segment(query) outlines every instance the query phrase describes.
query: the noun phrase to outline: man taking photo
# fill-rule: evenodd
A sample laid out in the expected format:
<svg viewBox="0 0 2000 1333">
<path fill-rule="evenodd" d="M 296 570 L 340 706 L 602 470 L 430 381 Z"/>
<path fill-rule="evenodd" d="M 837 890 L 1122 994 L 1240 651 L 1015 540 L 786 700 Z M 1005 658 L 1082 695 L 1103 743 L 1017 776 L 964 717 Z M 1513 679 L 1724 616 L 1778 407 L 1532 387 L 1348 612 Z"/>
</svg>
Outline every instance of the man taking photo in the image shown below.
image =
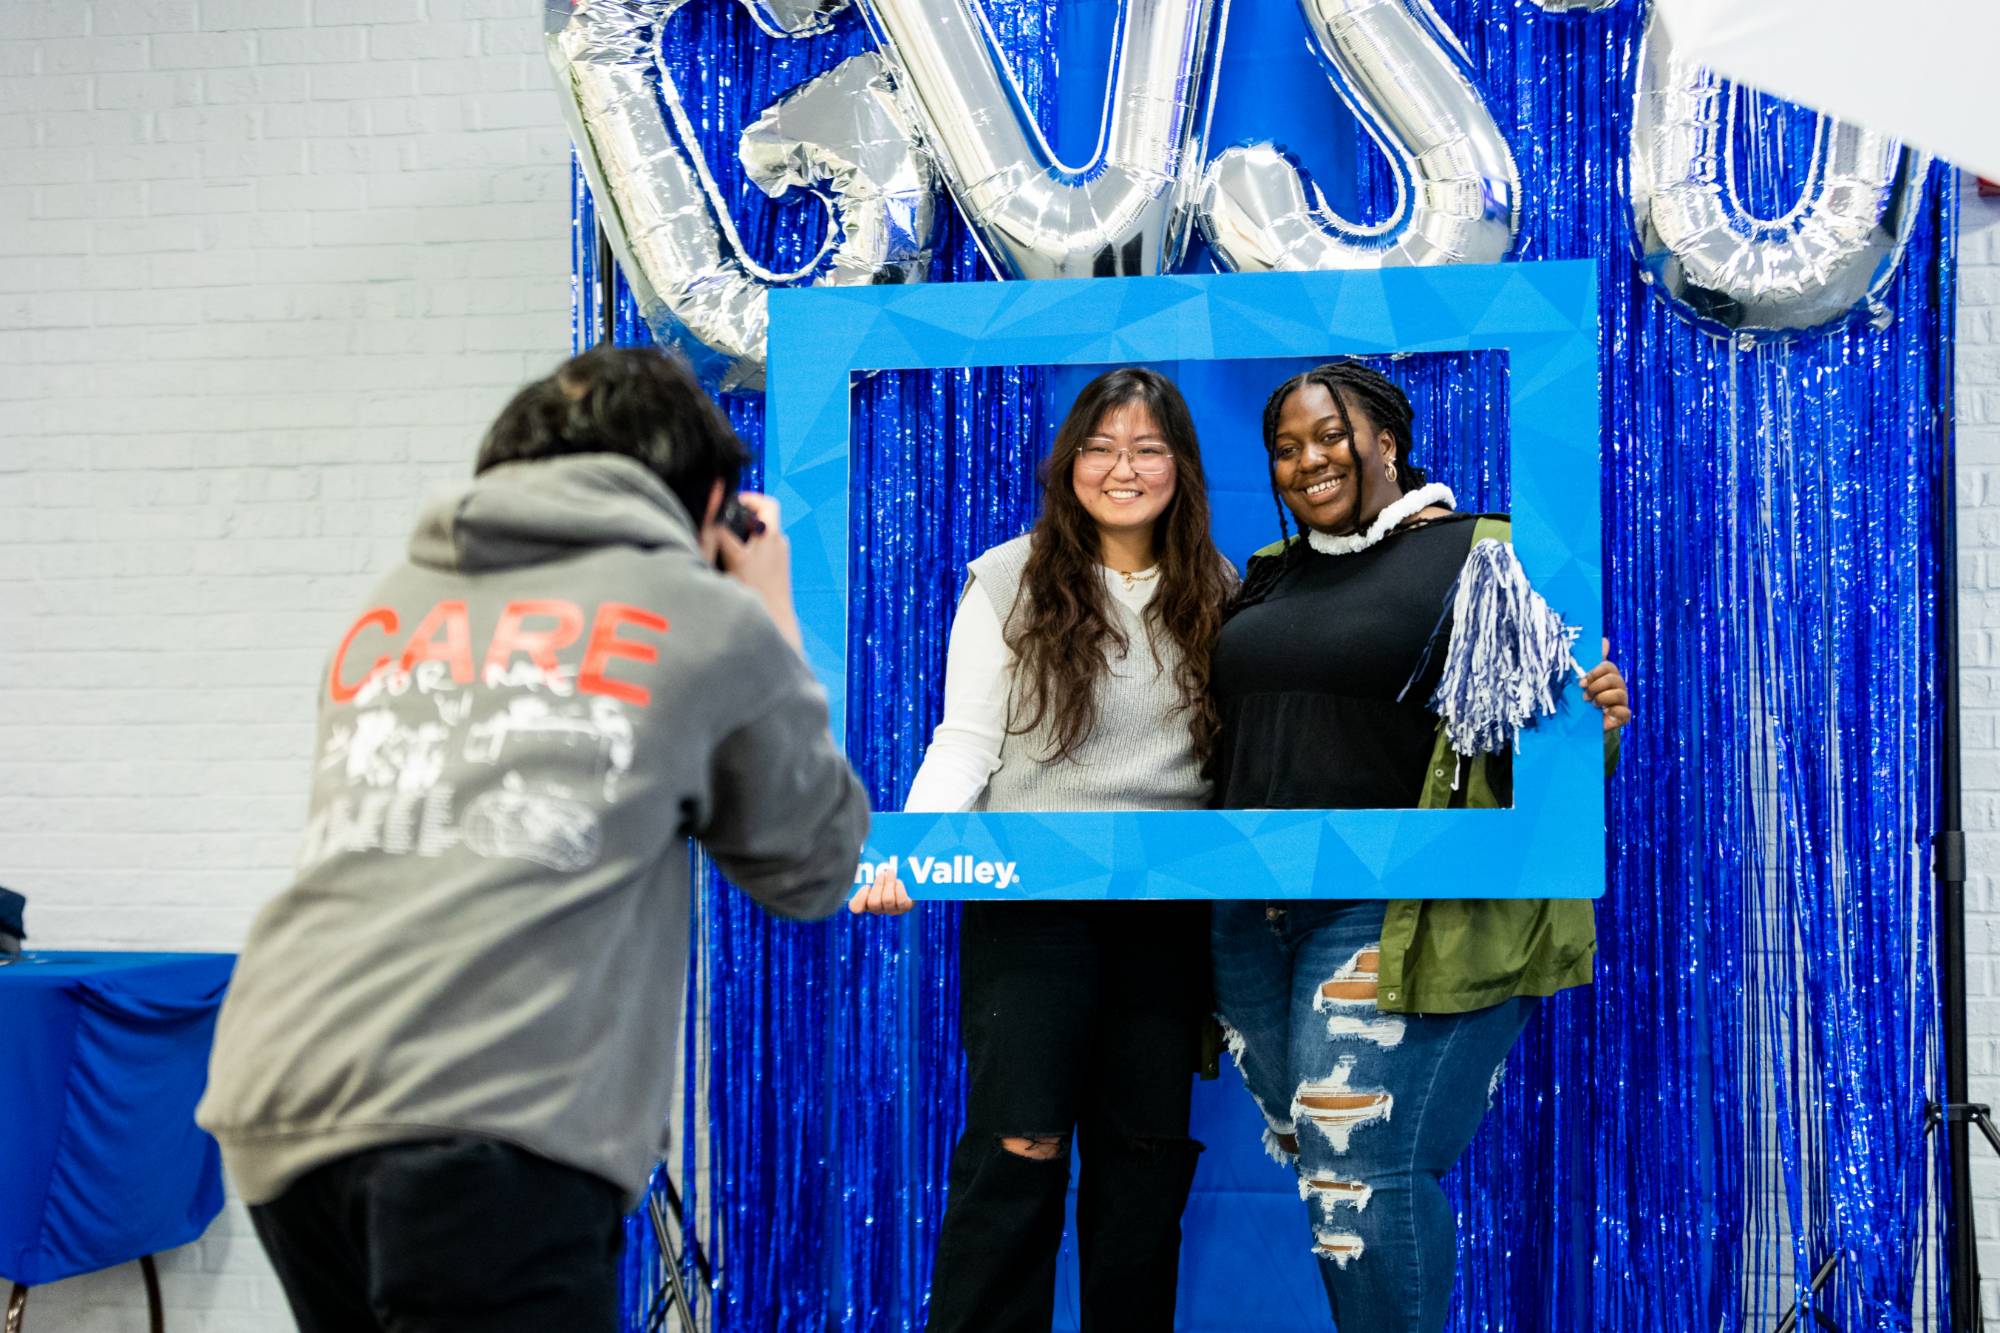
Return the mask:
<svg viewBox="0 0 2000 1333">
<path fill-rule="evenodd" d="M 848 893 L 868 818 L 864 792 L 829 733 L 825 697 L 802 660 L 776 503 L 735 492 L 746 455 L 726 420 L 679 362 L 653 350 L 599 348 L 521 390 L 488 431 L 470 487 L 421 516 L 407 556 L 344 629 L 322 682 L 311 806 L 297 877 L 256 919 L 221 1016 L 200 1123 L 215 1134 L 304 1333 L 381 1328 L 403 1333 L 617 1328 L 620 1225 L 664 1148 L 685 979 L 692 838 L 744 892 L 781 917 L 823 917 Z"/>
</svg>

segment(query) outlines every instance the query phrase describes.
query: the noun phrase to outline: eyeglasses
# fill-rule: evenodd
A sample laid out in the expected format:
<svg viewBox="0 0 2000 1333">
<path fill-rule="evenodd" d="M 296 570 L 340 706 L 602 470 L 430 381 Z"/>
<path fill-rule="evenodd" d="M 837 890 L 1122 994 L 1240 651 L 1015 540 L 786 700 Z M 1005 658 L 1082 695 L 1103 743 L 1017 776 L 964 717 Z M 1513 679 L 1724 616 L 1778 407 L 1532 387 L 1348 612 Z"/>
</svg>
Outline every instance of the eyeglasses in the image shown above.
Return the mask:
<svg viewBox="0 0 2000 1333">
<path fill-rule="evenodd" d="M 1164 446 L 1146 445 L 1135 448 L 1112 448 L 1104 445 L 1084 444 L 1077 449 L 1077 472 L 1091 475 L 1103 475 L 1113 470 L 1118 459 L 1123 456 L 1134 472 L 1141 476 L 1154 477 L 1165 475 L 1173 465 L 1173 454 Z"/>
</svg>

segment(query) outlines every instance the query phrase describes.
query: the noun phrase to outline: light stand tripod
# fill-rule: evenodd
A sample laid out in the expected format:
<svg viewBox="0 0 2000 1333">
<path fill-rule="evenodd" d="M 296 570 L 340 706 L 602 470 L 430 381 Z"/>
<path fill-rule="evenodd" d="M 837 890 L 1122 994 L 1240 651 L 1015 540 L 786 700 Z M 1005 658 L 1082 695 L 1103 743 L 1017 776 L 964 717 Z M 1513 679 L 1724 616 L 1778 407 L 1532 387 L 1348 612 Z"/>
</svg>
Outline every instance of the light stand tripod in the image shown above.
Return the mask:
<svg viewBox="0 0 2000 1333">
<path fill-rule="evenodd" d="M 644 1333 L 654 1333 L 663 1328 L 667 1313 L 678 1306 L 683 1333 L 697 1333 L 699 1326 L 688 1292 L 683 1266 L 690 1267 L 704 1290 L 712 1287 L 713 1273 L 699 1244 L 688 1228 L 684 1203 L 663 1163 L 648 1191 L 647 1208 L 663 1270 L 647 1300 L 646 1307 L 650 1312 L 642 1324 Z M 669 1208 L 689 1254 L 684 1262 L 668 1231 L 667 1216 Z"/>
<path fill-rule="evenodd" d="M 1938 552 L 1942 594 L 1939 618 L 1942 730 L 1939 828 L 1933 843 L 1933 869 L 1938 888 L 1938 931 L 1946 1100 L 1928 1107 L 1929 1128 L 1943 1127 L 1947 1137 L 1948 1173 L 1947 1257 L 1951 1333 L 1974 1333 L 1985 1328 L 1980 1300 L 1976 1226 L 1970 1167 L 1970 1129 L 1976 1124 L 1998 1154 L 2000 1139 L 1987 1106 L 1969 1101 L 1965 937 L 1966 850 L 1962 824 L 1962 780 L 1960 732 L 1958 599 L 1956 578 L 1955 437 L 1947 423 L 1939 487 Z M 1946 291 L 1943 309 L 1953 308 Z"/>
<path fill-rule="evenodd" d="M 1927 1105 L 1925 1142 L 1941 1126 L 1947 1137 L 1946 1253 L 1949 1333 L 1980 1333 L 1984 1329 L 1971 1172 L 1970 1130 L 1975 1124 L 1999 1155 L 2000 1137 L 1988 1106 L 1969 1101 L 1965 938 L 1966 851 L 1962 820 L 1958 607 L 1956 564 L 1956 460 L 1954 420 L 1946 415 L 1936 487 L 1936 563 L 1940 594 L 1938 621 L 1940 768 L 1938 823 L 1932 844 L 1946 1101 Z M 1933 296 L 1935 308 L 1949 312 L 1956 307 L 1948 276 L 1955 266 L 1941 264 Z M 1816 1295 L 1831 1278 L 1841 1256 L 1836 1252 L 1824 1261 L 1811 1280 L 1810 1291 Z M 1953 365 L 1948 357 L 1940 370 L 1940 393 L 1947 401 L 1953 389 Z M 1780 1320 L 1773 1333 L 1793 1333 L 1799 1318 L 1796 1305 Z M 1839 1332 L 1831 1320 L 1815 1310 L 1814 1319 L 1823 1329 Z"/>
</svg>

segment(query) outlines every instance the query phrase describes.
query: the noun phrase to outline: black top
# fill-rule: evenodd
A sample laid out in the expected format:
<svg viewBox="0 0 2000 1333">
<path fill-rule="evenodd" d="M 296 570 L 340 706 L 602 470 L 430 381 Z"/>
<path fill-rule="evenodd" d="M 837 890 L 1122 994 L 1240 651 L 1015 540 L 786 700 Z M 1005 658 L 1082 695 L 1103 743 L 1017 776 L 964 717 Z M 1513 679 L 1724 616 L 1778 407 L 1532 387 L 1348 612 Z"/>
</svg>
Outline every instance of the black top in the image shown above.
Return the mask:
<svg viewBox="0 0 2000 1333">
<path fill-rule="evenodd" d="M 1234 614 L 1222 629 L 1213 662 L 1212 685 L 1222 723 L 1214 759 L 1215 803 L 1222 808 L 1413 808 L 1419 803 L 1436 737 L 1437 717 L 1426 706 L 1438 680 L 1449 623 L 1447 600 L 1469 554 L 1476 515 L 1456 514 L 1390 533 L 1372 547 L 1346 556 L 1295 550 L 1284 572 L 1261 601 Z M 1424 675 L 1405 692 L 1421 663 Z M 1435 633 L 1439 648 L 1424 660 Z"/>
</svg>

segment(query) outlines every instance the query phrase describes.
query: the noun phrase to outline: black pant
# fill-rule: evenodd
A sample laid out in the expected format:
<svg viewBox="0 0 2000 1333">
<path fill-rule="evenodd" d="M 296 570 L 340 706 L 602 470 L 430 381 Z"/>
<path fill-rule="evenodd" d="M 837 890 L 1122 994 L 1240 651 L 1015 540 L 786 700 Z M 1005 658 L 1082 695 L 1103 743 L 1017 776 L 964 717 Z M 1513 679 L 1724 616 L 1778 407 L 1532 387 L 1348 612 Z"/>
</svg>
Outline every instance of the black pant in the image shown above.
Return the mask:
<svg viewBox="0 0 2000 1333">
<path fill-rule="evenodd" d="M 310 1171 L 272 1202 L 249 1209 L 259 1237 L 271 1257 L 302 1333 L 615 1333 L 621 1323 L 618 1262 L 623 1242 L 624 1193 L 609 1182 L 488 1138 L 459 1137 L 366 1150 Z"/>
<path fill-rule="evenodd" d="M 955 1150 L 931 1291 L 930 1333 L 993 1333 L 1049 1329 L 1070 1169 L 1066 1151 L 1043 1161 L 1004 1148 L 1002 1138 L 1064 1138 L 1076 1129 L 1079 1155 L 1078 1216 L 1082 1327 L 1087 1330 L 1168 1330 L 1172 1327 L 1183 1209 L 1201 1145 L 1187 1137 L 1191 1087 L 1208 993 L 1207 906 L 1172 902 L 967 904 L 961 931 L 962 1034 L 970 1066 L 968 1125 Z"/>
</svg>

